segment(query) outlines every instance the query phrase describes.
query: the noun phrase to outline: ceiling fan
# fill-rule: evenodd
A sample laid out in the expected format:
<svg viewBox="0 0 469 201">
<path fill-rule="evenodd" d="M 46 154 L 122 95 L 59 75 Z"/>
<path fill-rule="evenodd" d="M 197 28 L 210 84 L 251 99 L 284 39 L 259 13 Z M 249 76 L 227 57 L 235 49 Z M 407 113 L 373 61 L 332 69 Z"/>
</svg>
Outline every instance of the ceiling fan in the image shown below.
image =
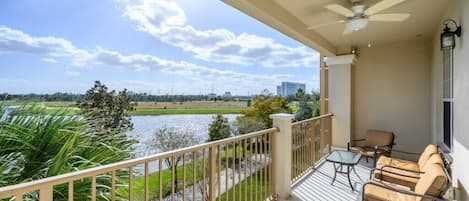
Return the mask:
<svg viewBox="0 0 469 201">
<path fill-rule="evenodd" d="M 384 22 L 400 22 L 406 20 L 411 14 L 405 13 L 377 14 L 380 12 L 390 8 L 405 1 L 406 0 L 383 0 L 369 7 L 361 4 L 361 0 L 350 0 L 353 6 L 350 9 L 338 4 L 330 4 L 325 6 L 325 8 L 336 13 L 341 15 L 345 17 L 345 19 L 321 24 L 309 27 L 308 26 L 308 30 L 313 30 L 325 26 L 336 24 L 340 24 L 345 23 L 345 29 L 343 33 L 344 35 L 349 34 L 355 31 L 358 31 L 367 27 L 369 21 Z"/>
</svg>

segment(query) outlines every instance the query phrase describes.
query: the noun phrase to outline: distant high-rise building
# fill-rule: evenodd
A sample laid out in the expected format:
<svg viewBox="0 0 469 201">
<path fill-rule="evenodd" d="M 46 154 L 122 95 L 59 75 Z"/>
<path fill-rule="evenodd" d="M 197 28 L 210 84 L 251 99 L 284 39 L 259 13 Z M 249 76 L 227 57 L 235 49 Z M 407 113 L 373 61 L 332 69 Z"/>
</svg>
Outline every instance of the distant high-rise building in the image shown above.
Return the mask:
<svg viewBox="0 0 469 201">
<path fill-rule="evenodd" d="M 224 98 L 231 98 L 232 96 L 231 92 L 230 91 L 226 91 L 223 95 Z"/>
<path fill-rule="evenodd" d="M 306 92 L 306 87 L 304 83 L 285 82 L 284 82 L 282 82 L 281 85 L 277 86 L 277 95 L 284 96 L 286 96 L 295 95 L 295 94 L 299 88 Z"/>
</svg>

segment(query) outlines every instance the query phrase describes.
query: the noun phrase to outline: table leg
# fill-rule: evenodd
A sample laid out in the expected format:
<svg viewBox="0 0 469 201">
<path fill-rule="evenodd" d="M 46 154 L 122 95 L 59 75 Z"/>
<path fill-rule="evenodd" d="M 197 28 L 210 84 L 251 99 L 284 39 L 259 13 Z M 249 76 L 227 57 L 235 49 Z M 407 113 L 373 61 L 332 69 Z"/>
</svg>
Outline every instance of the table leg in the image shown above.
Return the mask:
<svg viewBox="0 0 469 201">
<path fill-rule="evenodd" d="M 337 174 L 337 172 L 336 163 L 333 163 L 334 169 L 334 174 L 333 181 L 332 179 L 331 186 L 333 184 L 336 178 Z"/>
<path fill-rule="evenodd" d="M 354 189 L 350 179 L 350 174 L 351 170 L 349 169 L 351 169 L 349 165 L 347 165 L 347 173 L 348 181 L 353 192 Z"/>
</svg>

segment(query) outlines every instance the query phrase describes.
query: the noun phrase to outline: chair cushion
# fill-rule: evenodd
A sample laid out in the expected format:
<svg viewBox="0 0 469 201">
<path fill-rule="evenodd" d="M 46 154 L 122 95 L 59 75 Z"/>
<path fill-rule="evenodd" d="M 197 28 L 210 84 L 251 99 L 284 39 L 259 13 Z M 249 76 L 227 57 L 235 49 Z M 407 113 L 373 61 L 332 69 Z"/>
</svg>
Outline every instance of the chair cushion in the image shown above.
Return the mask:
<svg viewBox="0 0 469 201">
<path fill-rule="evenodd" d="M 416 201 L 416 197 L 400 193 L 377 186 L 373 185 L 366 185 L 364 191 L 364 200 L 371 201 Z M 376 181 L 371 181 L 372 183 L 376 183 L 381 185 L 385 185 L 386 184 L 375 182 Z M 391 186 L 391 187 L 396 188 L 396 187 Z"/>
<path fill-rule="evenodd" d="M 368 130 L 365 136 L 365 140 L 364 145 L 366 147 L 374 147 L 375 145 L 382 146 L 392 145 L 394 140 L 394 135 L 392 132 L 375 130 Z"/>
<path fill-rule="evenodd" d="M 355 153 L 359 153 L 365 156 L 372 157 L 374 157 L 374 148 L 372 147 L 350 147 L 350 151 Z M 386 150 L 382 149 L 378 149 L 377 152 L 378 156 L 387 154 L 388 152 Z"/>
<path fill-rule="evenodd" d="M 419 177 L 420 175 L 419 173 L 415 173 L 401 170 L 389 167 L 385 167 L 384 170 L 392 172 L 392 173 L 381 171 L 377 170 L 372 173 L 376 179 L 381 179 L 385 181 L 409 187 L 413 189 L 418 181 L 418 178 L 412 178 L 415 177 Z M 382 156 L 377 161 L 376 169 L 377 168 L 379 169 L 385 165 L 389 165 L 395 167 L 401 168 L 414 171 L 420 171 L 418 166 L 416 162 L 409 161 Z M 397 174 L 407 175 L 412 177 L 401 176 Z"/>
<path fill-rule="evenodd" d="M 438 154 L 438 148 L 437 146 L 433 144 L 429 144 L 424 150 L 421 154 L 418 161 L 419 168 L 423 168 L 423 167 L 426 163 L 429 158 L 434 154 Z"/>
<path fill-rule="evenodd" d="M 441 156 L 439 155 L 441 154 L 433 154 L 426 162 L 424 166 L 421 169 L 423 172 L 429 164 L 436 164 L 444 168 L 444 162 Z"/>
<path fill-rule="evenodd" d="M 421 177 L 417 183 L 415 187 L 415 192 L 421 194 L 425 194 L 433 196 L 439 196 L 439 194 L 445 190 L 446 186 L 448 183 L 448 178 L 443 168 L 438 164 L 430 163 L 425 166 L 425 167 L 423 171 L 426 173 L 421 174 Z"/>
</svg>

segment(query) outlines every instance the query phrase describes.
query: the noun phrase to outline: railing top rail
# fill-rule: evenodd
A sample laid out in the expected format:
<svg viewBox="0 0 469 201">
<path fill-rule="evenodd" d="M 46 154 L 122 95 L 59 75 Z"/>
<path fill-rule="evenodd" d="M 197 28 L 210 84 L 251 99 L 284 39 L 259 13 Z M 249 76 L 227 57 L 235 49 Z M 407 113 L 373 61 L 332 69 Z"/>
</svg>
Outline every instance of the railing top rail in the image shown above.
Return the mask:
<svg viewBox="0 0 469 201">
<path fill-rule="evenodd" d="M 156 154 L 135 159 L 128 160 L 91 168 L 50 177 L 25 183 L 23 183 L 2 187 L 0 187 L 0 199 L 7 198 L 13 196 L 19 192 L 26 192 L 36 190 L 45 185 L 56 185 L 65 183 L 106 173 L 133 166 L 170 157 L 175 155 L 179 155 L 196 151 L 207 148 L 238 141 L 254 137 L 273 132 L 277 132 L 279 128 L 271 128 L 246 134 L 224 139 L 192 146 L 167 152 Z"/>
<path fill-rule="evenodd" d="M 292 123 L 292 126 L 299 125 L 299 124 L 311 121 L 318 120 L 324 118 L 330 117 L 334 115 L 331 113 L 323 115 L 316 117 L 315 117 L 308 119 Z"/>
</svg>

